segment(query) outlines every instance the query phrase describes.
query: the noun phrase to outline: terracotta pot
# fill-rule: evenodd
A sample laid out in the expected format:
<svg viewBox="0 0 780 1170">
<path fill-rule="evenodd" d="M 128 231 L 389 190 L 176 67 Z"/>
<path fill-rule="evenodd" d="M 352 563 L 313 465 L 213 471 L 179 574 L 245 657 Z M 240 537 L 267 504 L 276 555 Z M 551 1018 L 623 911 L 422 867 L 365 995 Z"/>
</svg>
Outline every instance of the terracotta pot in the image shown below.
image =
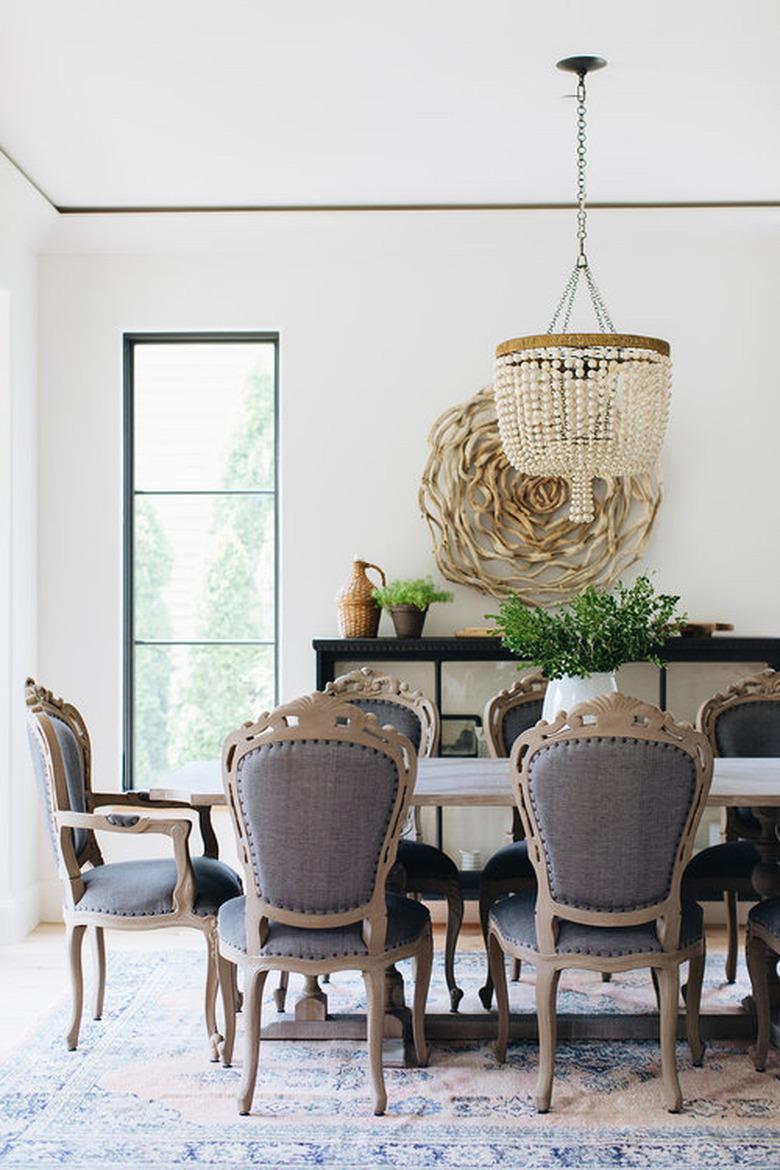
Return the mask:
<svg viewBox="0 0 780 1170">
<path fill-rule="evenodd" d="M 395 629 L 397 638 L 417 638 L 421 636 L 428 608 L 421 610 L 413 605 L 399 605 L 390 607 L 390 613 Z"/>
</svg>

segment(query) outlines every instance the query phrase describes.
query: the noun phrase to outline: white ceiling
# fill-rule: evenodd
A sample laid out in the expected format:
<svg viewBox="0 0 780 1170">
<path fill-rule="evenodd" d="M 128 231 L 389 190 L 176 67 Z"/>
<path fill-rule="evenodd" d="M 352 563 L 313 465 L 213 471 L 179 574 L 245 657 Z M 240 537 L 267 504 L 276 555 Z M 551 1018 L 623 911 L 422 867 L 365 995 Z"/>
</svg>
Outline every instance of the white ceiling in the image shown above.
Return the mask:
<svg viewBox="0 0 780 1170">
<path fill-rule="evenodd" d="M 603 54 L 611 65 L 592 79 L 589 195 L 600 202 L 780 200 L 780 4 L 775 0 L 500 0 L 395 0 L 388 4 L 346 0 L 0 0 L 0 144 L 59 207 L 568 202 L 573 196 L 574 80 L 553 68 L 557 58 L 577 53 Z"/>
</svg>

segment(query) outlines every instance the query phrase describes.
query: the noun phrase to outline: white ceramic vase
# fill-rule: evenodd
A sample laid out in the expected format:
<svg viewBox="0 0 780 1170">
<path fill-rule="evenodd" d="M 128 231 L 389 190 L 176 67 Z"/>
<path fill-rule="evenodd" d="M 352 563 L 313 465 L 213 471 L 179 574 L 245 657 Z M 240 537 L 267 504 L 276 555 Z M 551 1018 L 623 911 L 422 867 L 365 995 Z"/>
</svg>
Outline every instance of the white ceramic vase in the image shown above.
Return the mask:
<svg viewBox="0 0 780 1170">
<path fill-rule="evenodd" d="M 542 718 L 550 723 L 560 711 L 569 712 L 578 704 L 594 697 L 617 691 L 617 684 L 614 672 L 597 672 L 586 677 L 566 676 L 551 681 L 548 685 L 543 703 Z"/>
</svg>

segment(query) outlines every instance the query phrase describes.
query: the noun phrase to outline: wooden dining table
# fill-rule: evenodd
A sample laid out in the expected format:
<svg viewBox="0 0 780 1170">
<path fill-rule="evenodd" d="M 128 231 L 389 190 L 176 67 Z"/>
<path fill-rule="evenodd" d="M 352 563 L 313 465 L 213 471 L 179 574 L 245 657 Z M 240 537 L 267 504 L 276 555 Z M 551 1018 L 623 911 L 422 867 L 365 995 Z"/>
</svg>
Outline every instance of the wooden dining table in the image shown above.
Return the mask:
<svg viewBox="0 0 780 1170">
<path fill-rule="evenodd" d="M 761 838 L 755 842 L 760 858 L 752 876 L 758 899 L 780 892 L 780 758 L 730 758 L 714 760 L 713 778 L 707 801 L 709 807 L 750 807 L 761 822 Z M 514 803 L 508 759 L 448 757 L 419 760 L 412 804 L 425 807 L 512 807 Z M 198 811 L 206 850 L 216 856 L 216 840 L 210 820 L 210 810 L 226 803 L 217 764 L 191 764 L 166 778 L 165 784 L 138 795 L 150 804 L 173 801 Z M 266 1024 L 262 1035 L 269 1039 L 359 1038 L 365 1035 L 364 1016 L 329 1015 L 323 989 L 306 986 L 292 1016 Z M 558 1025 L 560 1038 L 657 1038 L 658 1021 L 657 1012 L 626 1014 L 561 1014 Z M 482 1039 L 495 1035 L 495 1015 L 485 1012 L 433 1013 L 425 1018 L 430 1039 L 451 1040 Z M 702 1012 L 702 1030 L 705 1038 L 748 1040 L 753 1035 L 754 1021 L 735 993 L 734 1011 Z M 408 1050 L 409 1014 L 405 1006 L 402 977 L 394 971 L 388 987 L 386 1036 L 396 1041 L 397 1064 Z M 534 1013 L 512 1015 L 511 1032 L 512 1038 L 534 1037 L 537 1029 Z"/>
</svg>

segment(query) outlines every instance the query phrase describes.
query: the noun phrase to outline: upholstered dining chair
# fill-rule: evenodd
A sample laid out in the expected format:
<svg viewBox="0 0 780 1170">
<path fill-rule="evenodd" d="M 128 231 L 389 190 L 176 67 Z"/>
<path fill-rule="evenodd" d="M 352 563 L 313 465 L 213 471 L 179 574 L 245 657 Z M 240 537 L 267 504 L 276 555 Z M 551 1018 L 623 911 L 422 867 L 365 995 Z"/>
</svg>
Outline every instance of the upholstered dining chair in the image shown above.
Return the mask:
<svg viewBox="0 0 780 1170">
<path fill-rule="evenodd" d="M 752 1053 L 755 1068 L 758 1072 L 765 1070 L 770 1042 L 771 1028 L 770 974 L 780 958 L 780 896 L 774 896 L 758 903 L 749 911 L 746 935 L 746 953 L 757 1023 L 757 1034 Z"/>
<path fill-rule="evenodd" d="M 188 926 L 203 932 L 207 948 L 205 1019 L 212 1060 L 218 1060 L 222 1036 L 218 1033 L 215 1012 L 217 988 L 217 911 L 222 903 L 241 894 L 241 883 L 235 871 L 214 857 L 190 857 L 188 840 L 192 826 L 189 813 L 167 809 L 164 819 L 149 814 L 149 808 L 132 808 L 132 794 L 94 792 L 92 788 L 90 739 L 86 723 L 77 708 L 28 678 L 25 688 L 30 746 L 35 773 L 41 791 L 55 860 L 64 885 L 64 912 L 72 989 L 72 1012 L 67 1033 L 67 1048 L 77 1048 L 83 1007 L 82 947 L 86 930 L 93 930 L 97 965 L 93 1012 L 95 1020 L 102 1017 L 106 977 L 105 929 L 146 929 Z M 124 835 L 157 834 L 170 838 L 173 857 L 105 863 L 95 834 L 102 832 Z M 127 809 L 121 814 L 97 815 L 95 808 L 114 805 Z"/>
<path fill-rule="evenodd" d="M 745 678 L 705 702 L 698 712 L 697 726 L 707 736 L 715 757 L 780 757 L 780 672 L 769 669 Z M 737 902 L 739 897 L 757 898 L 751 875 L 760 858 L 753 841 L 762 835 L 761 823 L 750 808 L 726 809 L 723 841 L 698 852 L 689 863 L 683 879 L 683 897 L 698 899 L 725 898 L 728 938 L 726 958 L 726 980 L 733 983 L 736 978 L 738 951 L 738 929 Z"/>
<path fill-rule="evenodd" d="M 675 1060 L 680 964 L 688 960 L 687 1033 L 694 1065 L 702 1062 L 703 1047 L 699 1031 L 699 1011 L 705 956 L 701 908 L 695 903 L 680 903 L 680 883 L 711 781 L 712 755 L 705 736 L 652 706 L 618 693 L 595 698 L 519 736 L 511 752 L 511 777 L 539 890 L 512 895 L 494 904 L 489 917 L 489 952 L 498 1005 L 497 1059 L 505 1061 L 509 1032 L 509 1012 L 504 954 L 515 955 L 535 965 L 540 1065 L 535 1099 L 540 1112 L 547 1112 L 551 1100 L 556 1039 L 556 993 L 561 970 L 570 968 L 616 971 L 650 967 L 658 987 L 663 1095 L 668 1110 L 680 1111 L 682 1100 Z"/>
<path fill-rule="evenodd" d="M 409 739 L 337 695 L 314 693 L 283 706 L 227 737 L 223 754 L 223 778 L 245 873 L 246 895 L 222 905 L 219 918 L 220 979 L 225 1012 L 224 1064 L 231 1063 L 235 1031 L 233 963 L 243 972 L 245 1053 L 238 1111 L 243 1115 L 251 1110 L 258 1066 L 263 988 L 269 971 L 290 971 L 316 976 L 341 970 L 361 970 L 366 986 L 368 1049 L 376 1115 L 387 1106 L 382 1063 L 386 969 L 409 956 L 415 960 L 413 1035 L 418 1062 L 427 1063 L 424 1016 L 432 962 L 432 936 L 429 912 L 422 903 L 386 891 L 386 880 L 393 863 L 416 777 L 416 754 Z"/>
<path fill-rule="evenodd" d="M 447 916 L 444 955 L 445 978 L 449 993 L 451 1010 L 456 1011 L 464 993 L 455 981 L 455 952 L 464 912 L 464 904 L 457 865 L 443 850 L 421 840 L 419 809 L 414 808 L 398 847 L 398 864 L 392 875 L 393 889 L 400 881 L 403 892 L 417 896 L 433 895 L 447 900 Z M 375 714 L 380 724 L 388 724 L 409 738 L 419 757 L 431 757 L 437 754 L 440 731 L 440 720 L 436 705 L 422 693 L 396 678 L 365 667 L 346 674 L 327 684 L 324 693 L 340 696 L 365 712 Z"/>
<path fill-rule="evenodd" d="M 525 673 L 511 686 L 489 699 L 484 709 L 483 724 L 489 755 L 494 758 L 507 758 L 516 739 L 540 719 L 547 683 L 545 676 L 538 670 Z M 488 860 L 482 871 L 479 890 L 479 908 L 480 922 L 487 956 L 489 912 L 495 901 L 507 894 L 536 889 L 536 881 L 518 811 L 513 809 L 512 842 L 497 850 Z M 490 1011 L 493 994 L 493 984 L 488 963 L 485 985 L 478 992 L 485 1009 Z M 520 976 L 520 960 L 512 959 L 512 980 L 517 981 Z"/>
</svg>

